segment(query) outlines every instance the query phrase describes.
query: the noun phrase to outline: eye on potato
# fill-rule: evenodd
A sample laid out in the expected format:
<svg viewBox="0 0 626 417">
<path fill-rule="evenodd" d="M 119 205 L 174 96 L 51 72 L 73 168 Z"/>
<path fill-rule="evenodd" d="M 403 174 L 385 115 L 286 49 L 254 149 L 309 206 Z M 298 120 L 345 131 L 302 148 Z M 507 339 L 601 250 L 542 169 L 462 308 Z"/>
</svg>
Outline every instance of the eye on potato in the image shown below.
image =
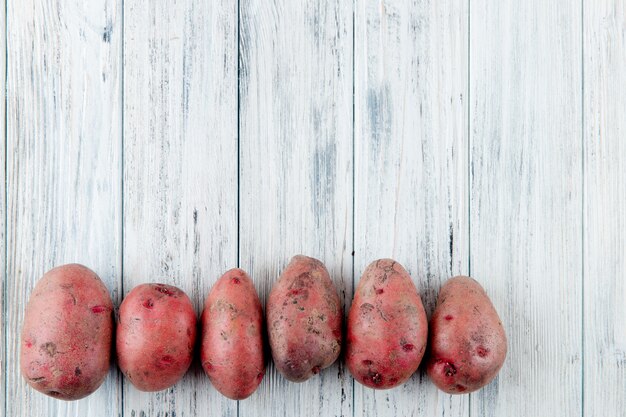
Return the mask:
<svg viewBox="0 0 626 417">
<path fill-rule="evenodd" d="M 347 325 L 347 345 L 346 360 L 348 368 L 355 379 L 362 384 L 375 389 L 389 389 L 404 383 L 417 369 L 423 357 L 426 347 L 428 330 L 426 314 L 418 292 L 407 271 L 396 261 L 389 259 L 381 259 L 371 263 L 365 270 L 358 284 L 350 310 Z"/>
<path fill-rule="evenodd" d="M 460 394 L 475 391 L 489 383 L 497 374 L 504 362 L 507 351 L 507 339 L 500 319 L 493 305 L 481 285 L 470 277 L 458 276 L 447 281 L 440 290 L 435 311 L 430 322 L 430 334 L 427 373 L 438 388 L 450 394 Z"/>
<path fill-rule="evenodd" d="M 230 269 L 218 280 L 207 297 L 201 319 L 202 336 L 201 341 L 201 360 L 203 368 L 216 389 L 226 397 L 236 400 L 247 398 L 256 390 L 265 373 L 265 359 L 263 341 L 263 313 L 261 304 L 253 283 L 245 271 L 238 269 Z"/>
<path fill-rule="evenodd" d="M 142 391 L 159 391 L 170 387 L 180 380 L 188 369 L 192 361 L 196 337 L 196 316 L 189 298 L 183 291 L 173 286 L 162 284 L 143 284 L 133 288 L 120 305 L 116 342 L 118 366 L 136 388 Z"/>
<path fill-rule="evenodd" d="M 65 400 L 76 400 L 91 394 L 103 383 L 109 370 L 113 327 L 113 305 L 107 289 L 97 275 L 85 266 L 74 264 L 69 264 L 54 268 L 43 275 L 34 288 L 26 308 L 20 343 L 20 364 L 21 372 L 28 384 L 36 390 L 55 398 Z"/>
<path fill-rule="evenodd" d="M 342 311 L 337 291 L 324 265 L 319 260 L 301 255 L 293 257 L 271 290 L 267 305 L 267 324 L 269 340 L 276 369 L 289 380 L 295 382 L 305 381 L 333 363 L 339 356 L 342 338 Z"/>
</svg>

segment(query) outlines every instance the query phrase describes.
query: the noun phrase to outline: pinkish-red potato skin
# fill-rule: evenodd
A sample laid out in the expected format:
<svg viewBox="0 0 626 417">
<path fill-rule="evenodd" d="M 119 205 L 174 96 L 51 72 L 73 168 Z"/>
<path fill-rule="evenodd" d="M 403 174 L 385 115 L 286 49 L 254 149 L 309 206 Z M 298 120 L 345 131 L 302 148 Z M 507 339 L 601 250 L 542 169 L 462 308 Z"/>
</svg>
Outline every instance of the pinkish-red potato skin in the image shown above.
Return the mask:
<svg viewBox="0 0 626 417">
<path fill-rule="evenodd" d="M 424 355 L 427 343 L 428 329 L 427 317 L 419 294 L 410 276 L 401 264 L 391 259 L 380 259 L 373 262 L 365 269 L 357 287 L 349 313 L 347 325 L 347 345 L 346 360 L 348 368 L 355 379 L 363 385 L 377 389 L 389 389 L 405 383 L 417 369 Z"/>
<path fill-rule="evenodd" d="M 496 310 L 481 285 L 472 278 L 464 276 L 458 276 L 448 280 L 442 287 L 439 294 L 435 311 L 430 322 L 430 335 L 427 368 L 427 373 L 437 387 L 449 394 L 464 394 L 478 390 L 493 380 L 503 365 L 507 351 L 507 341 L 505 332 Z"/>
<path fill-rule="evenodd" d="M 272 356 L 277 370 L 287 379 L 293 382 L 303 382 L 332 364 L 339 356 L 342 340 L 342 310 L 337 291 L 323 263 L 316 259 L 301 255 L 295 255 L 271 290 L 267 305 L 267 327 Z"/>
<path fill-rule="evenodd" d="M 245 271 L 238 269 L 230 269 L 214 285 L 205 302 L 201 320 L 202 335 L 200 356 L 203 368 L 215 388 L 226 397 L 235 400 L 246 399 L 257 389 L 265 373 L 265 358 L 263 342 L 263 310 L 253 282 Z"/>
<path fill-rule="evenodd" d="M 138 390 L 150 392 L 167 389 L 179 381 L 187 371 L 192 361 L 197 332 L 197 320 L 191 301 L 183 291 L 176 287 L 163 284 L 141 284 L 131 290 L 120 305 L 116 341 L 118 367 Z"/>
<path fill-rule="evenodd" d="M 113 304 L 107 289 L 98 276 L 87 267 L 77 264 L 67 264 L 55 268 L 44 274 L 33 290 L 26 308 L 20 343 L 20 362 L 21 372 L 29 385 L 38 391 L 58 399 L 67 400 L 77 400 L 94 392 L 104 381 L 109 371 L 113 332 Z"/>
</svg>

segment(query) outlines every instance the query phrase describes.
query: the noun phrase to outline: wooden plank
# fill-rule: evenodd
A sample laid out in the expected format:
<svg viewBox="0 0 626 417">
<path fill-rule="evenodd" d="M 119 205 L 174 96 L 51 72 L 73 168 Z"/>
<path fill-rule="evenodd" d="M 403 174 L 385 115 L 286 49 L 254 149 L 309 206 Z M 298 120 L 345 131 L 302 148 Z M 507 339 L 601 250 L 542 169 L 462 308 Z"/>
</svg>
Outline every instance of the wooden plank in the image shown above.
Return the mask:
<svg viewBox="0 0 626 417">
<path fill-rule="evenodd" d="M 470 16 L 470 78 L 471 236 L 470 249 L 471 273 L 486 289 L 501 317 L 509 339 L 509 354 L 497 380 L 471 397 L 471 415 L 494 416 L 581 415 L 582 217 L 581 20 L 581 3 L 562 0 L 548 4 L 542 0 L 493 2 L 486 0 L 472 0 Z"/>
<path fill-rule="evenodd" d="M 351 298 L 352 288 L 352 3 L 338 0 L 332 2 L 276 0 L 242 0 L 240 7 L 241 65 L 240 160 L 240 239 L 241 267 L 250 272 L 263 301 L 292 255 L 300 253 L 318 258 L 325 263 L 345 305 Z M 248 400 L 240 402 L 240 416 L 282 416 L 307 415 L 334 416 L 351 414 L 352 382 L 343 364 L 335 364 L 310 380 L 299 384 L 288 382 L 270 365 L 258 391 Z"/>
<path fill-rule="evenodd" d="M 6 416 L 6 388 L 8 381 L 7 372 L 8 370 L 6 357 L 7 337 L 5 317 L 7 317 L 7 306 L 5 290 L 7 281 L 6 272 L 6 198 L 6 135 L 5 124 L 6 118 L 1 116 L 6 114 L 6 82 L 0 84 L 0 142 L 3 148 L 0 148 L 0 309 L 2 316 L 0 320 L 0 379 L 4 385 L 0 390 L 0 408 Z M 6 13 L 0 12 L 0 80 L 6 80 Z M 6 11 L 6 1 L 2 0 L 0 3 L 0 9 Z"/>
<path fill-rule="evenodd" d="M 468 272 L 467 149 L 467 2 L 370 2 L 358 2 L 355 20 L 355 130 L 355 286 L 366 266 L 373 260 L 384 257 L 394 258 L 407 268 L 419 290 L 429 316 L 434 308 L 439 287 L 449 276 Z M 372 416 L 445 415 L 468 416 L 468 396 L 453 397 L 438 391 L 421 369 L 405 384 L 392 390 L 378 391 L 355 384 L 355 415 Z"/>
<path fill-rule="evenodd" d="M 623 276 L 626 265 L 626 124 L 626 73 L 626 0 L 603 0 L 595 2 L 583 2 L 584 76 L 584 176 L 585 180 L 584 197 L 584 409 L 585 415 L 610 415 L 626 408 L 626 327 L 623 322 L 626 315 L 626 283 Z"/>
<path fill-rule="evenodd" d="M 125 1 L 125 37 L 124 202 L 124 294 L 144 282 L 162 282 L 178 286 L 190 296 L 198 314 L 212 285 L 226 269 L 234 267 L 237 261 L 237 5 L 231 1 L 182 0 L 175 3 L 165 0 Z M 124 386 L 124 410 L 126 416 L 160 415 L 179 416 L 200 415 L 235 415 L 237 403 L 221 396 L 211 385 L 197 361 L 182 381 L 170 389 L 157 393 L 141 393 L 126 380 Z"/>
<path fill-rule="evenodd" d="M 113 367 L 106 381 L 93 396 L 74 402 L 58 401 L 28 388 L 19 371 L 20 335 L 24 306 L 35 283 L 45 271 L 57 265 L 72 262 L 83 263 L 97 272 L 111 292 L 115 303 L 119 301 L 121 261 L 121 9 L 119 0 L 93 0 L 88 2 L 24 0 L 8 3 L 7 156 L 8 253 L 7 266 L 7 300 L 21 300 L 7 305 L 7 399 L 6 416 L 56 416 L 60 415 L 101 416 L 118 415 L 122 403 L 118 373 Z"/>
</svg>

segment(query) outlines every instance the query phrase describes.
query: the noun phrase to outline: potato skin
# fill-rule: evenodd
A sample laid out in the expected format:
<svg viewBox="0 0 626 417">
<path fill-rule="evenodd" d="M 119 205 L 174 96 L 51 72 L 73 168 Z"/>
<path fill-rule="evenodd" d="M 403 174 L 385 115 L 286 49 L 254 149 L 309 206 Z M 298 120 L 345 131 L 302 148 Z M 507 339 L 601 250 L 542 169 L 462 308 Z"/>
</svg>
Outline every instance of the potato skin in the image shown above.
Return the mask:
<svg viewBox="0 0 626 417">
<path fill-rule="evenodd" d="M 364 271 L 355 292 L 348 319 L 347 348 L 346 357 L 347 365 L 354 378 L 363 385 L 377 389 L 389 389 L 406 382 L 417 369 L 424 355 L 428 335 L 427 317 L 419 294 L 411 278 L 402 265 L 391 259 L 380 259 L 371 263 Z"/>
<path fill-rule="evenodd" d="M 200 356 L 203 368 L 217 390 L 230 399 L 236 400 L 248 398 L 257 388 L 265 373 L 265 358 L 263 342 L 263 313 L 261 304 L 253 283 L 249 276 L 242 269 L 230 269 L 214 285 L 205 302 L 201 320 L 202 335 Z"/>
<path fill-rule="evenodd" d="M 170 387 L 180 380 L 188 369 L 192 361 L 197 331 L 197 320 L 191 301 L 183 291 L 173 286 L 162 284 L 142 284 L 132 289 L 124 299 L 120 307 L 116 343 L 118 364 L 121 370 L 137 389 L 144 391 L 159 391 Z"/>
<path fill-rule="evenodd" d="M 451 394 L 459 394 L 473 392 L 488 384 L 496 375 L 504 363 L 507 351 L 507 339 L 500 319 L 493 305 L 481 285 L 470 277 L 458 276 L 448 280 L 442 287 L 439 294 L 435 311 L 430 322 L 431 327 L 427 368 L 427 373 L 439 389 Z"/>
<path fill-rule="evenodd" d="M 324 265 L 319 260 L 301 255 L 295 255 L 271 290 L 267 305 L 267 322 L 269 341 L 276 369 L 289 380 L 295 382 L 303 382 L 332 364 L 339 356 L 342 339 L 342 311 L 337 291 Z"/>
<path fill-rule="evenodd" d="M 104 381 L 109 370 L 113 330 L 113 306 L 108 290 L 97 275 L 87 267 L 77 264 L 68 264 L 54 268 L 43 275 L 33 290 L 26 308 L 21 336 L 20 353 L 20 365 L 22 374 L 30 386 L 43 393 L 58 399 L 67 400 L 77 400 L 94 392 Z"/>
</svg>

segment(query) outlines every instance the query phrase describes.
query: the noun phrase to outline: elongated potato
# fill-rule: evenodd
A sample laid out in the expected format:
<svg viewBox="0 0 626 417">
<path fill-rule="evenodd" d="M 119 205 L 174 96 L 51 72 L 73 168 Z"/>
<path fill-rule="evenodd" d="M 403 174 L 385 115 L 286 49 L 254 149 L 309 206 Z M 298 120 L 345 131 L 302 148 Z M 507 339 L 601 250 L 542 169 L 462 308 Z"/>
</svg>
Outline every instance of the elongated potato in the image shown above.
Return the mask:
<svg viewBox="0 0 626 417">
<path fill-rule="evenodd" d="M 91 394 L 103 383 L 109 370 L 112 344 L 113 320 L 112 316 L 113 305 L 107 289 L 97 275 L 85 266 L 74 264 L 68 264 L 51 269 L 39 280 L 32 293 L 26 308 L 21 337 L 20 365 L 22 374 L 30 386 L 43 393 L 58 399 L 69 400 L 76 400 Z"/>
<path fill-rule="evenodd" d="M 192 361 L 197 331 L 197 320 L 191 301 L 183 291 L 173 286 L 162 284 L 143 284 L 134 288 L 124 299 L 119 310 L 119 320 L 116 343 L 118 364 L 121 370 L 136 388 L 142 391 L 159 391 L 170 387 L 180 380 L 188 369 Z"/>
<path fill-rule="evenodd" d="M 341 330 L 342 320 L 342 310 L 336 289 L 325 267 L 319 260 L 301 255 L 293 256 L 293 258 L 271 290 L 267 306 L 267 323 L 270 346 L 276 368 L 289 380 L 295 382 L 305 381 L 333 363 L 339 356 L 342 338 Z"/>
<path fill-rule="evenodd" d="M 407 271 L 396 261 L 389 259 L 380 259 L 372 263 L 366 268 L 356 289 L 354 298 L 349 312 L 346 361 L 350 372 L 357 381 L 371 388 L 382 389 L 392 388 L 405 382 L 417 369 L 425 352 L 428 331 L 426 314 L 418 292 Z"/>
<path fill-rule="evenodd" d="M 450 394 L 468 393 L 479 389 L 490 382 L 496 375 L 504 363 L 507 351 L 507 342 L 505 332 L 497 312 L 481 285 L 470 277 L 458 276 L 447 281 L 440 290 L 435 311 L 430 322 L 430 335 L 427 372 L 437 387 Z"/>
<path fill-rule="evenodd" d="M 263 313 L 261 304 L 253 283 L 245 271 L 238 269 L 230 269 L 215 284 L 206 300 L 201 318 L 202 333 L 201 346 L 201 360 L 203 368 L 216 389 L 226 397 L 236 400 L 247 398 L 256 390 L 265 373 L 265 359 L 263 341 Z"/>
</svg>

